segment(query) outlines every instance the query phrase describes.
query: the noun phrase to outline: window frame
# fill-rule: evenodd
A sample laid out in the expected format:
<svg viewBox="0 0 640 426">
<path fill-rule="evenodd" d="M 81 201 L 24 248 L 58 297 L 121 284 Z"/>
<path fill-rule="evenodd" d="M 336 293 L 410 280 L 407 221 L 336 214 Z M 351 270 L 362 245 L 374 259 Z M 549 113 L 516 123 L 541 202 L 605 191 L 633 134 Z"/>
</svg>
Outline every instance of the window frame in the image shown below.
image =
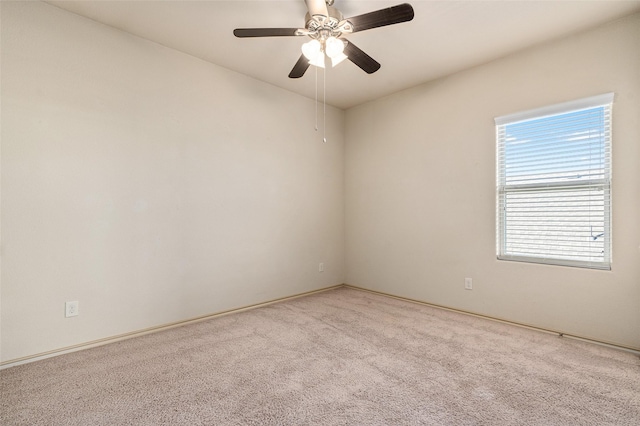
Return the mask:
<svg viewBox="0 0 640 426">
<path fill-rule="evenodd" d="M 611 123 L 614 97 L 614 93 L 604 94 L 515 113 L 495 118 L 496 142 L 496 252 L 498 260 L 514 261 L 607 270 L 611 270 L 612 259 L 611 226 L 611 209 L 612 155 L 611 151 L 612 139 Z M 605 122 L 603 163 L 604 179 L 587 180 L 573 184 L 561 183 L 543 183 L 507 185 L 505 151 L 506 126 L 524 122 L 547 118 L 601 107 L 605 107 L 603 115 L 609 120 Z M 531 255 L 514 254 L 517 250 L 508 251 L 507 246 L 507 221 L 506 204 L 507 196 L 516 193 L 536 192 L 540 194 L 549 194 L 558 193 L 563 190 L 570 191 L 581 191 L 586 189 L 595 190 L 602 190 L 603 204 L 603 261 L 569 259 L 558 256 L 543 255 L 544 249 L 540 249 L 537 255 Z M 549 239 L 544 242 L 549 245 Z M 574 251 L 573 257 L 577 256 Z"/>
</svg>

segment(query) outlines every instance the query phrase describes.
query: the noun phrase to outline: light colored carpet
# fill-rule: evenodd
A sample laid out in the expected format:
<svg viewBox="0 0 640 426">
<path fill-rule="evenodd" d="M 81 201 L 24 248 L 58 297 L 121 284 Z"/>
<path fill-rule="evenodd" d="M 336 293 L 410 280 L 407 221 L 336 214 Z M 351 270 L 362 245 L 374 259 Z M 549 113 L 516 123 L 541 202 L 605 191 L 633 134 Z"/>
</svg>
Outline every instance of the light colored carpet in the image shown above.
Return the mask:
<svg viewBox="0 0 640 426">
<path fill-rule="evenodd" d="M 2 425 L 338 425 L 418 425 L 640 425 L 640 358 L 634 354 L 347 288 L 341 288 L 256 309 L 0 371 Z"/>
</svg>

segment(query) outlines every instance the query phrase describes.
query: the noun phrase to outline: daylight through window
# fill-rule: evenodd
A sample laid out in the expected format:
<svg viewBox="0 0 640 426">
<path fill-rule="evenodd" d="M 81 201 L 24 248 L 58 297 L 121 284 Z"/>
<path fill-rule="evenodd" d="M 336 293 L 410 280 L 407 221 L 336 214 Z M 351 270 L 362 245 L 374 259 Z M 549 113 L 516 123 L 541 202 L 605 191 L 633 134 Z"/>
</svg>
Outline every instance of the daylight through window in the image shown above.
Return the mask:
<svg viewBox="0 0 640 426">
<path fill-rule="evenodd" d="M 497 253 L 499 259 L 604 269 L 611 269 L 611 216 L 610 212 L 611 156 L 611 110 L 613 98 L 612 93 L 496 118 L 497 150 Z"/>
</svg>

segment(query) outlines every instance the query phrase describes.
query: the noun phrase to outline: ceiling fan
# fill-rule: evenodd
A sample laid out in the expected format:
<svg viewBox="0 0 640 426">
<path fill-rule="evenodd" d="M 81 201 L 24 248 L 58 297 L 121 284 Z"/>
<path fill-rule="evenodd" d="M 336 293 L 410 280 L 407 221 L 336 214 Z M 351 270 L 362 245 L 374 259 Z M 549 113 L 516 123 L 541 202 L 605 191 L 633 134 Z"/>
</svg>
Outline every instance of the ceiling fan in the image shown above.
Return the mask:
<svg viewBox="0 0 640 426">
<path fill-rule="evenodd" d="M 340 11 L 333 7 L 334 0 L 305 0 L 308 10 L 305 20 L 305 28 L 240 28 L 234 30 L 234 35 L 239 38 L 258 37 L 307 36 L 312 39 L 302 46 L 302 54 L 289 74 L 289 78 L 298 78 L 302 77 L 311 64 L 324 69 L 326 56 L 330 59 L 333 67 L 346 58 L 369 74 L 376 72 L 381 65 L 351 42 L 344 38 L 343 35 L 380 27 L 409 21 L 413 19 L 414 13 L 412 6 L 406 3 L 345 19 Z"/>
</svg>

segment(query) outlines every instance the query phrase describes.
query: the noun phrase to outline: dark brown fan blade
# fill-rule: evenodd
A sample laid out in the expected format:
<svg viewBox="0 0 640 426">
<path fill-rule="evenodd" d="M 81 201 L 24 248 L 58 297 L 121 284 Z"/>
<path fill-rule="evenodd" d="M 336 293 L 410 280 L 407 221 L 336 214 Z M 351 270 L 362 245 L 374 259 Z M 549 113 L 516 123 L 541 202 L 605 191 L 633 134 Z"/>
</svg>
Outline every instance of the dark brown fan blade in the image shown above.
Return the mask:
<svg viewBox="0 0 640 426">
<path fill-rule="evenodd" d="M 308 68 L 310 67 L 309 60 L 303 55 L 301 55 L 299 59 L 289 74 L 289 78 L 299 78 L 303 76 Z"/>
<path fill-rule="evenodd" d="M 348 59 L 369 74 L 376 72 L 381 66 L 380 64 L 348 40 L 347 44 L 344 50 L 344 54 L 348 57 Z"/>
<path fill-rule="evenodd" d="M 360 15 L 347 19 L 353 26 L 353 32 L 356 32 L 370 29 L 399 23 L 410 21 L 414 18 L 414 10 L 410 4 L 406 3 L 384 9 Z"/>
<path fill-rule="evenodd" d="M 238 29 L 234 29 L 233 33 L 237 37 L 243 38 L 250 37 L 268 37 L 291 36 L 297 36 L 298 28 L 242 28 Z"/>
</svg>

